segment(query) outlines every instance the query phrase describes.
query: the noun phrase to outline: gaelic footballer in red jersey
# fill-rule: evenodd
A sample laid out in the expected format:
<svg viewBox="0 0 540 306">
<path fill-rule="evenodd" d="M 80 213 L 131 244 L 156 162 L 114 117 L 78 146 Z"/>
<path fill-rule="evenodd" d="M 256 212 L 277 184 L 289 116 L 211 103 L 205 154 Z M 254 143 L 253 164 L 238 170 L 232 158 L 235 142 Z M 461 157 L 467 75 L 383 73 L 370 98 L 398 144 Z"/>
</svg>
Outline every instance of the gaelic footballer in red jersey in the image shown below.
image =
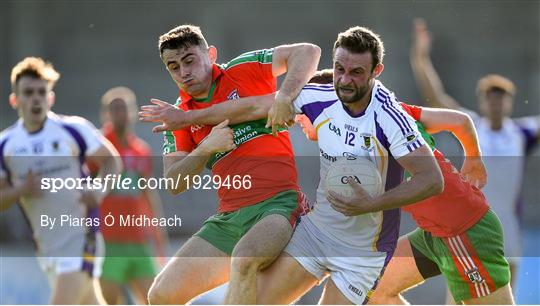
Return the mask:
<svg viewBox="0 0 540 306">
<path fill-rule="evenodd" d="M 197 175 L 206 167 L 223 180 L 238 176 L 251 179 L 250 189 L 223 186 L 218 190 L 219 202 L 218 213 L 207 220 L 199 232 L 186 242 L 157 277 L 149 293 L 149 302 L 153 304 L 176 303 L 186 303 L 195 297 L 228 281 L 229 287 L 224 303 L 254 304 L 256 300 L 256 276 L 259 270 L 271 263 L 281 251 L 291 237 L 295 220 L 303 209 L 303 197 L 297 184 L 297 176 L 292 148 L 288 132 L 281 127 L 292 121 L 292 114 L 283 117 L 283 111 L 279 111 L 280 116 L 274 116 L 271 121 L 278 128 L 268 129 L 266 120 L 251 121 L 239 124 L 238 118 L 224 121 L 214 127 L 207 125 L 191 125 L 165 133 L 164 166 L 165 177 L 176 179 Z M 313 44 L 284 45 L 269 49 L 245 53 L 223 65 L 216 64 L 217 50 L 214 46 L 209 46 L 198 27 L 185 25 L 175 28 L 160 37 L 159 49 L 162 60 L 171 76 L 180 89 L 180 98 L 177 105 L 182 111 L 204 109 L 214 105 L 229 104 L 229 100 L 241 97 L 268 94 L 276 91 L 276 77 L 288 72 L 276 98 L 276 107 L 290 109 L 290 103 L 298 94 L 316 69 L 321 50 Z M 178 188 L 170 191 L 175 194 L 183 192 L 187 187 L 186 181 L 181 179 Z M 163 102 L 153 100 L 157 107 L 164 106 Z"/>
</svg>

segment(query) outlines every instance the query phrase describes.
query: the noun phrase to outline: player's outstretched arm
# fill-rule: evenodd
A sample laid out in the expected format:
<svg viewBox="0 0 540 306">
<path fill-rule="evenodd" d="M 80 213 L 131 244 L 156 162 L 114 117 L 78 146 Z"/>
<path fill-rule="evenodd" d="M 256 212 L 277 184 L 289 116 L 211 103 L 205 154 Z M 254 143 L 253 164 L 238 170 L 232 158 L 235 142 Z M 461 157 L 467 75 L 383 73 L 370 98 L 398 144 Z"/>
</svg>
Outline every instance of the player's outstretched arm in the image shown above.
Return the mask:
<svg viewBox="0 0 540 306">
<path fill-rule="evenodd" d="M 420 201 L 427 198 L 441 193 L 444 188 L 444 180 L 440 169 L 431 151 L 427 145 L 424 145 L 414 151 L 398 159 L 398 163 L 407 171 L 413 175 L 411 179 L 403 182 L 395 188 L 391 189 L 376 197 L 371 197 L 353 178 L 349 182 L 355 190 L 355 197 L 347 198 L 341 196 L 331 191 L 328 193 L 328 198 L 333 208 L 347 216 L 357 215 L 390 209 L 397 208 Z"/>
<path fill-rule="evenodd" d="M 185 178 L 189 178 L 202 172 L 206 164 L 212 155 L 219 152 L 226 152 L 235 148 L 232 129 L 228 127 L 229 121 L 225 120 L 214 127 L 211 132 L 193 151 L 189 152 L 178 151 L 173 153 L 168 154 L 163 157 L 164 171 L 164 177 L 173 182 L 167 185 L 167 189 L 174 195 L 184 192 L 188 189 L 188 183 Z"/>
<path fill-rule="evenodd" d="M 321 49 L 317 45 L 306 43 L 298 43 L 300 44 L 284 45 L 276 47 L 273 54 L 273 60 L 272 69 L 274 77 L 287 73 L 278 93 L 275 98 L 275 102 L 272 106 L 268 113 L 268 127 L 272 126 L 273 133 L 276 134 L 278 127 L 283 127 L 294 124 L 294 115 L 293 102 L 304 86 L 314 74 L 316 72 L 321 53 Z"/>
<path fill-rule="evenodd" d="M 446 93 L 442 82 L 434 67 L 430 58 L 431 38 L 424 20 L 420 19 L 414 20 L 413 33 L 413 43 L 411 48 L 410 59 L 414 77 L 421 93 L 429 106 L 434 107 L 457 109 L 461 107 L 459 103 Z"/>
<path fill-rule="evenodd" d="M 422 111 L 420 121 L 426 128 L 427 132 L 432 133 L 437 133 L 443 131 L 447 131 L 454 134 L 461 144 L 464 150 L 466 156 L 481 156 L 481 151 L 475 127 L 470 116 L 463 112 L 455 110 L 435 108 L 422 107 Z"/>
<path fill-rule="evenodd" d="M 180 129 L 192 125 L 216 125 L 223 121 L 228 119 L 230 124 L 234 124 L 266 118 L 269 110 L 274 101 L 275 93 L 265 95 L 242 98 L 229 101 L 226 103 L 220 103 L 204 109 L 196 110 L 191 110 L 187 112 L 177 108 L 166 102 L 156 99 L 150 101 L 154 104 L 142 106 L 139 115 L 139 120 L 143 122 L 157 122 L 161 124 L 153 128 L 153 132 L 160 132 Z"/>
<path fill-rule="evenodd" d="M 487 172 L 481 156 L 481 151 L 475 127 L 470 116 L 463 112 L 455 110 L 430 108 L 422 107 L 422 111 L 420 117 L 420 121 L 426 128 L 429 133 L 436 133 L 442 131 L 447 131 L 453 133 L 463 147 L 465 158 L 461 169 L 461 173 L 466 180 L 473 185 L 479 188 L 483 188 L 487 182 Z"/>
</svg>

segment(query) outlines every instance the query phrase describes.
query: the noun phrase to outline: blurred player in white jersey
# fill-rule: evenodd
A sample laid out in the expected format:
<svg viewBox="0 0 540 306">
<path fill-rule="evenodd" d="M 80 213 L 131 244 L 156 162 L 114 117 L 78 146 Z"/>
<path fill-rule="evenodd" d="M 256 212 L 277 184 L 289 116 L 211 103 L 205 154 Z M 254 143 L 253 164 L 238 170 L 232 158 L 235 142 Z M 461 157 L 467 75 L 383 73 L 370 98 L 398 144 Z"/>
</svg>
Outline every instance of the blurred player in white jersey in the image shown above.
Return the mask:
<svg viewBox="0 0 540 306">
<path fill-rule="evenodd" d="M 411 63 L 416 80 L 423 96 L 430 106 L 455 109 L 464 111 L 470 115 L 477 130 L 481 149 L 488 174 L 488 181 L 483 190 L 492 209 L 497 213 L 503 225 L 505 237 L 505 253 L 510 264 L 513 277 L 516 273 L 520 257 L 522 253 L 521 246 L 522 235 L 519 222 L 519 213 L 522 208 L 521 195 L 525 165 L 525 157 L 540 140 L 540 116 L 515 119 L 510 118 L 512 111 L 515 87 L 512 81 L 499 75 L 487 75 L 479 80 L 477 86 L 478 103 L 481 115 L 465 108 L 445 92 L 443 85 L 430 59 L 431 37 L 423 20 L 416 20 L 414 27 L 414 38 L 411 56 Z"/>
<path fill-rule="evenodd" d="M 379 37 L 367 28 L 355 27 L 340 34 L 334 46 L 334 85 L 307 84 L 292 104 L 274 103 L 268 114 L 268 122 L 278 126 L 287 124 L 293 120 L 294 111 L 305 114 L 317 128 L 321 160 L 321 183 L 332 163 L 344 156 L 369 159 L 378 166 L 386 192 L 376 197 L 370 197 L 362 187 L 350 180 L 357 193 L 351 198 L 343 198 L 335 194 L 328 195 L 323 188 L 324 183 L 319 184 L 316 204 L 311 212 L 302 217 L 291 240 L 283 252 L 273 264 L 259 275 L 257 286 L 257 304 L 290 304 L 329 275 L 320 304 L 358 304 L 367 303 L 395 249 L 399 231 L 399 207 L 413 203 L 441 192 L 443 184 L 442 175 L 430 149 L 425 144 L 417 129 L 413 119 L 401 108 L 394 95 L 377 80 L 384 67 L 382 63 L 384 49 Z M 257 119 L 268 100 L 273 101 L 273 95 L 256 98 L 245 98 L 228 105 L 218 105 L 199 111 L 193 111 L 183 114 L 177 110 L 176 115 L 189 117 L 189 124 L 214 124 L 225 118 L 231 118 L 231 122 Z M 154 111 L 149 108 L 143 108 L 142 116 L 154 116 L 161 119 L 172 118 L 175 111 L 164 105 L 162 109 Z M 404 169 L 413 174 L 412 179 L 402 183 Z M 173 122 L 165 119 L 165 125 L 171 127 Z"/>
<path fill-rule="evenodd" d="M 94 304 L 98 302 L 93 280 L 100 272 L 100 264 L 96 255 L 100 248 L 97 207 L 106 192 L 89 187 L 86 183 L 80 185 L 85 190 L 79 190 L 67 187 L 79 187 L 69 183 L 85 176 L 84 161 L 91 161 L 99 165 L 100 171 L 98 176 L 102 178 L 120 173 L 121 162 L 116 151 L 108 141 L 102 137 L 92 124 L 83 118 L 56 115 L 50 109 L 54 102 L 53 86 L 60 76 L 49 63 L 45 63 L 41 58 L 29 57 L 20 62 L 13 68 L 11 76 L 12 93 L 10 97 L 10 104 L 18 112 L 20 119 L 0 134 L 0 190 L 2 194 L 0 208 L 5 210 L 18 201 L 32 229 L 36 245 L 39 264 L 48 277 L 52 291 L 50 304 Z M 62 179 L 67 185 L 63 188 L 52 193 L 52 179 Z M 60 187 L 58 180 L 56 186 Z"/>
</svg>

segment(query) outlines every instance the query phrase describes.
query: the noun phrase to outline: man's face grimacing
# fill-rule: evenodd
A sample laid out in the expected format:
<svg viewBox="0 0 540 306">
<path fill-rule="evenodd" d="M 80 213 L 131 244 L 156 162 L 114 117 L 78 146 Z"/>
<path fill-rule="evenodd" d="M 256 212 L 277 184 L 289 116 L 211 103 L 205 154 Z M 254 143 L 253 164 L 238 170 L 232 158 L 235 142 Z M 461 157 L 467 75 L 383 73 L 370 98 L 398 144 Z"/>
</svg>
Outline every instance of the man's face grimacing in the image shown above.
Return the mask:
<svg viewBox="0 0 540 306">
<path fill-rule="evenodd" d="M 23 118 L 23 122 L 33 125 L 39 125 L 43 123 L 52 105 L 54 99 L 54 95 L 48 85 L 47 81 L 35 77 L 27 76 L 23 76 L 18 80 L 13 98 L 12 99 L 12 106 L 18 110 L 19 117 Z"/>
<path fill-rule="evenodd" d="M 212 78 L 212 67 L 216 58 L 216 50 L 212 45 L 207 49 L 197 46 L 191 46 L 186 48 L 172 49 L 164 49 L 162 55 L 162 59 L 171 76 L 181 90 L 195 98 L 205 98 L 210 90 Z"/>
<path fill-rule="evenodd" d="M 372 54 L 368 51 L 361 53 L 354 53 L 342 47 L 338 47 L 334 53 L 334 85 L 338 98 L 344 103 L 354 103 L 359 101 L 369 93 L 373 84 L 373 79 L 379 76 L 383 69 L 384 65 L 378 64 L 373 70 L 372 65 Z"/>
</svg>

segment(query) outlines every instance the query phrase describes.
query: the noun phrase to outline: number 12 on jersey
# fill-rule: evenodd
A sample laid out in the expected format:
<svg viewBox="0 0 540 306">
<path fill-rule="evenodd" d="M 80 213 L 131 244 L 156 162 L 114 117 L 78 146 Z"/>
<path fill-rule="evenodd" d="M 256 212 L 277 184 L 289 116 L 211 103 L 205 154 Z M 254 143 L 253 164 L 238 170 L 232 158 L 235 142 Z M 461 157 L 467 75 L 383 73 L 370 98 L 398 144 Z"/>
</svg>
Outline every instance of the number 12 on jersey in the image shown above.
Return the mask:
<svg viewBox="0 0 540 306">
<path fill-rule="evenodd" d="M 352 146 L 356 146 L 355 145 L 353 142 L 355 139 L 355 134 L 351 132 L 347 131 L 346 134 L 345 140 L 345 144 Z"/>
</svg>

